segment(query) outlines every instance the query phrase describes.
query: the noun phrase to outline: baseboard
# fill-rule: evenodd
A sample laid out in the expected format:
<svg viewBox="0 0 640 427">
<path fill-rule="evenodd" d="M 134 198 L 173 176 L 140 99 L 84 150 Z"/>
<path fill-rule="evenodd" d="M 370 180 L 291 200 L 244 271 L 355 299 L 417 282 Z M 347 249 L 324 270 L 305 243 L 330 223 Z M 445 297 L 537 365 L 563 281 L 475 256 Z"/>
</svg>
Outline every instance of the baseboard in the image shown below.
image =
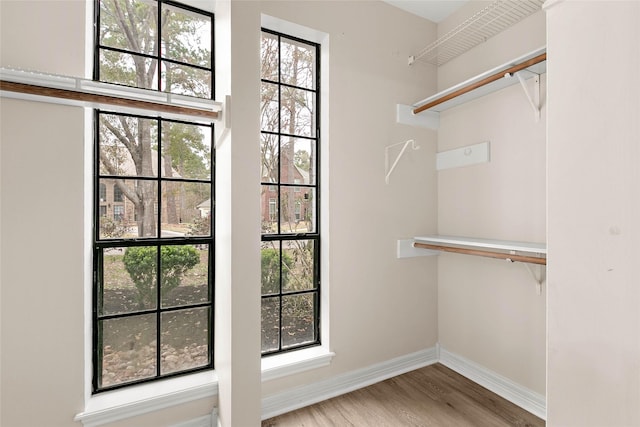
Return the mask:
<svg viewBox="0 0 640 427">
<path fill-rule="evenodd" d="M 460 374 L 535 415 L 542 419 L 546 420 L 546 401 L 545 396 L 528 389 L 486 368 L 460 356 L 449 352 L 438 345 L 439 362 Z"/>
<path fill-rule="evenodd" d="M 173 427 L 219 427 L 219 423 L 217 417 L 217 411 L 215 408 L 212 413 L 212 414 L 200 417 L 183 422 L 172 426 Z"/>
<path fill-rule="evenodd" d="M 210 415 L 205 416 L 190 420 L 171 426 L 174 427 L 215 427 L 217 424 L 217 419 L 214 425 L 214 418 Z"/>
<path fill-rule="evenodd" d="M 334 377 L 329 379 L 298 387 L 262 399 L 262 420 L 266 419 L 341 395 L 411 371 L 438 362 L 437 348 L 433 347 L 407 355 L 392 359 L 388 361 Z"/>
</svg>

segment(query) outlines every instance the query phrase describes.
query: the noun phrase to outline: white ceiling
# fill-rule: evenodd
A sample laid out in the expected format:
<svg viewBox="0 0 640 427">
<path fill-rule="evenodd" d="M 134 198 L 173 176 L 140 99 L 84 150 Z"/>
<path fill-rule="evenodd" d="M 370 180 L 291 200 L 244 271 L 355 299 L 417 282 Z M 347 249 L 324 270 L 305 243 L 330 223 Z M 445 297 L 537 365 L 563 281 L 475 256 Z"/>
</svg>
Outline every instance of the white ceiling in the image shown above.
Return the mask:
<svg viewBox="0 0 640 427">
<path fill-rule="evenodd" d="M 439 23 L 470 0 L 382 0 L 387 3 L 437 23 Z"/>
</svg>

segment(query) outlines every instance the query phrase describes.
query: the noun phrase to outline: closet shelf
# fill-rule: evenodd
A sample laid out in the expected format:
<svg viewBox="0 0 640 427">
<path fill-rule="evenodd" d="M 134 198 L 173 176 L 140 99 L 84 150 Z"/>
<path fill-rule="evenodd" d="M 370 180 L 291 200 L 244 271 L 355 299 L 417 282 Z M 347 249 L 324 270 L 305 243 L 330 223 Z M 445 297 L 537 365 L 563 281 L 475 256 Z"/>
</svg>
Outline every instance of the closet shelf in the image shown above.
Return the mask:
<svg viewBox="0 0 640 427">
<path fill-rule="evenodd" d="M 482 239 L 465 237 L 432 235 L 428 236 L 414 237 L 413 247 L 433 250 L 494 258 L 507 260 L 513 262 L 522 262 L 541 265 L 546 265 L 546 244 L 525 242 Z"/>
<path fill-rule="evenodd" d="M 423 111 L 441 112 L 507 87 L 519 83 L 519 78 L 515 77 L 514 73 L 523 73 L 525 78 L 537 76 L 546 72 L 546 47 L 542 47 L 521 57 L 469 79 L 414 104 L 413 114 L 417 114 Z"/>
<path fill-rule="evenodd" d="M 458 56 L 499 33 L 541 9 L 544 0 L 496 0 L 444 35 L 426 47 L 417 54 L 409 58 L 409 64 L 419 61 L 439 66 Z"/>
</svg>

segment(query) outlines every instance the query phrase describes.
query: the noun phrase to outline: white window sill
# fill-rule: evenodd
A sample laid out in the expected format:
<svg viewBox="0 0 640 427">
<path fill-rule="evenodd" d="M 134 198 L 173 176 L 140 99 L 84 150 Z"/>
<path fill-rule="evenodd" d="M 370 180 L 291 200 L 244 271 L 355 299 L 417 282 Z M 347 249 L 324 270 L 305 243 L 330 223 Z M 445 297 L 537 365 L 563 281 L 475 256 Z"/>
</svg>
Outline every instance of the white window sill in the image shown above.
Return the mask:
<svg viewBox="0 0 640 427">
<path fill-rule="evenodd" d="M 218 379 L 214 370 L 200 373 L 149 383 L 124 388 L 91 396 L 88 400 L 84 411 L 76 415 L 74 420 L 82 422 L 84 427 L 95 427 L 132 417 L 152 412 L 172 406 L 204 398 L 218 396 Z M 313 347 L 305 349 L 262 358 L 262 382 L 329 365 L 335 354 L 322 347 Z"/>
<path fill-rule="evenodd" d="M 264 357 L 261 362 L 262 378 L 263 382 L 286 376 L 329 365 L 336 354 L 321 346 L 320 346 Z"/>
<path fill-rule="evenodd" d="M 166 408 L 171 406 L 218 395 L 218 378 L 214 371 L 208 371 L 125 388 L 91 396 L 88 400 L 84 412 L 77 414 L 73 420 L 83 422 L 84 427 L 94 427 Z"/>
</svg>

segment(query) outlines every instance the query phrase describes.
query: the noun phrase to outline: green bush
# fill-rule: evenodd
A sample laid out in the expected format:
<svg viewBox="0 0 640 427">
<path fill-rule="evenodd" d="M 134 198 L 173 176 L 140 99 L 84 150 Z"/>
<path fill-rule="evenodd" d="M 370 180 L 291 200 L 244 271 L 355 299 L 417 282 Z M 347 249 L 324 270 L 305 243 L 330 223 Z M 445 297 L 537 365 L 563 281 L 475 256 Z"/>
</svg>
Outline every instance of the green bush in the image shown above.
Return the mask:
<svg viewBox="0 0 640 427">
<path fill-rule="evenodd" d="M 128 248 L 123 257 L 124 265 L 138 291 L 138 302 L 141 309 L 155 306 L 156 290 L 157 258 L 157 247 L 141 246 Z M 161 296 L 163 297 L 180 285 L 183 275 L 201 261 L 198 252 L 193 246 L 161 246 Z"/>
</svg>

